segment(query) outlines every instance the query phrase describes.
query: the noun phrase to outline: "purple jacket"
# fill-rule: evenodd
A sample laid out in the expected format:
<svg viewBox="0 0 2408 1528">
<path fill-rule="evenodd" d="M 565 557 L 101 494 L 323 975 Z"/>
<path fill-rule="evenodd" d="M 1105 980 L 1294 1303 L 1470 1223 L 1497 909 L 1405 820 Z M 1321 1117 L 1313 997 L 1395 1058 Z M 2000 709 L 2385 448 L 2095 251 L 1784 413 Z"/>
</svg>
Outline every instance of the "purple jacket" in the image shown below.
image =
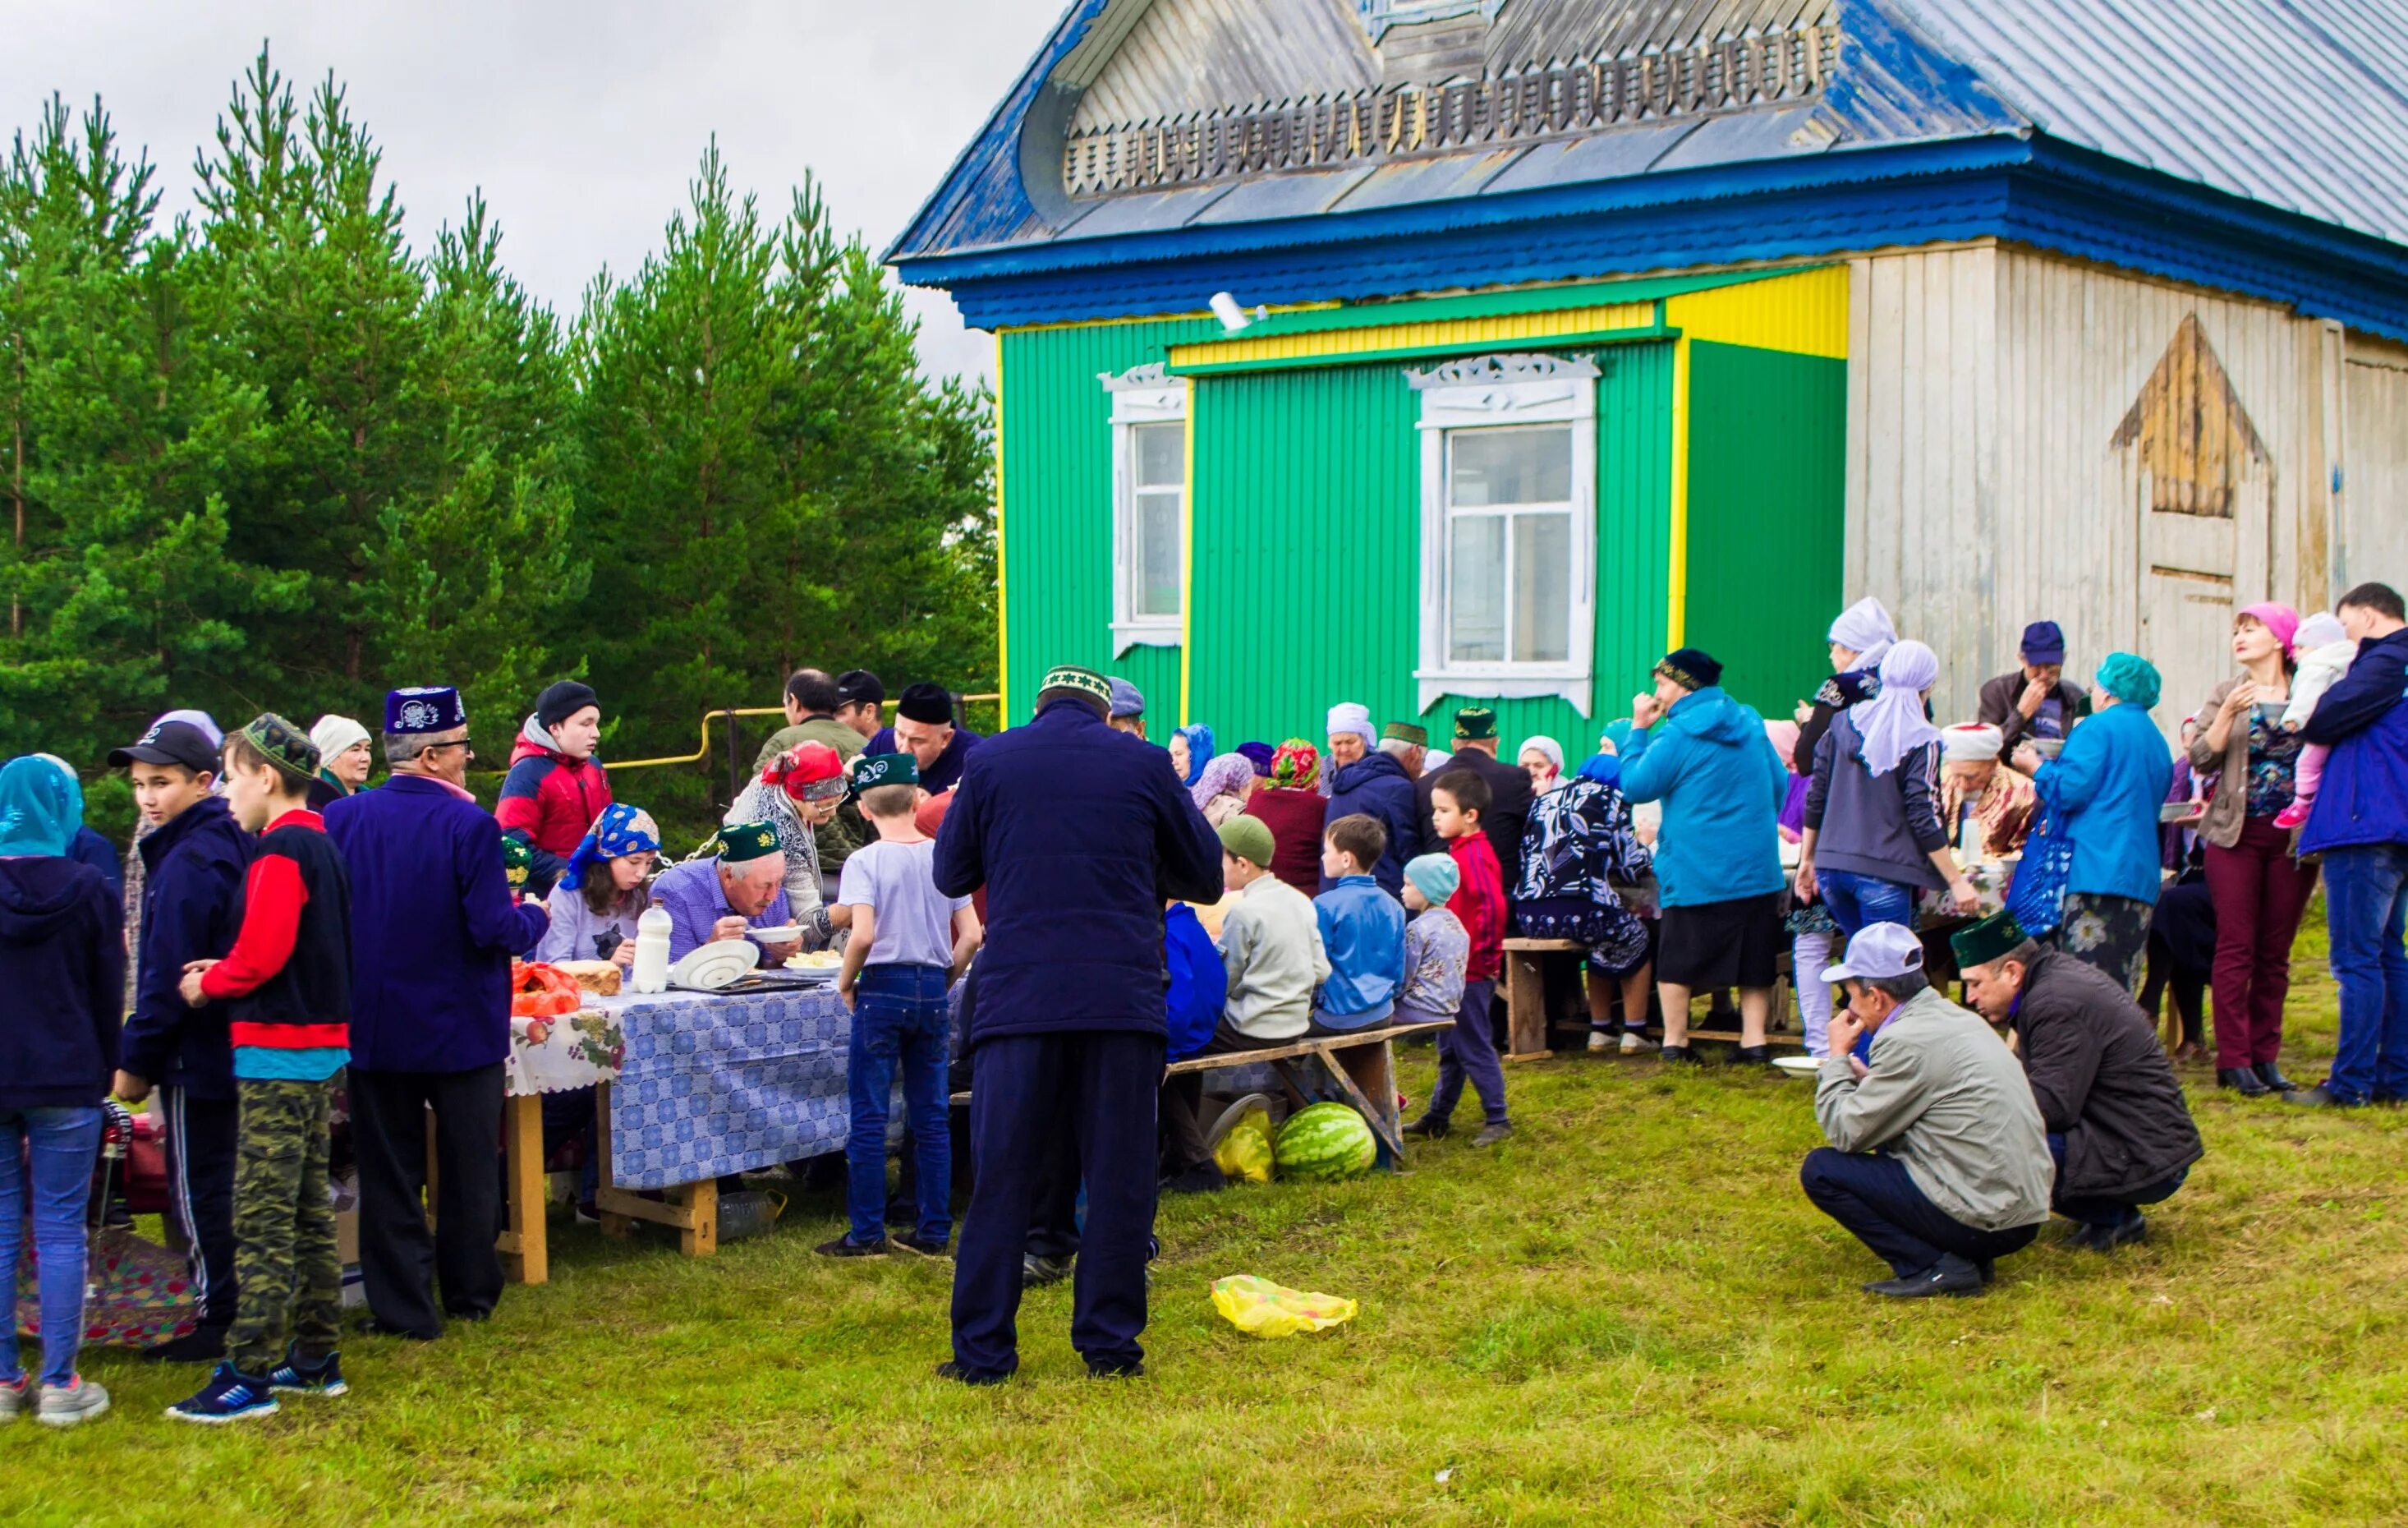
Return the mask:
<svg viewBox="0 0 2408 1528">
<path fill-rule="evenodd" d="M 714 858 L 682 862 L 663 872 L 652 885 L 652 901 L 671 915 L 669 959 L 674 962 L 712 939 L 712 928 L 721 917 L 738 915 L 728 904 L 718 878 L 718 860 Z M 756 928 L 778 928 L 793 923 L 787 894 L 781 887 L 762 913 L 747 920 Z"/>
<path fill-rule="evenodd" d="M 500 828 L 492 815 L 434 779 L 398 773 L 379 786 L 329 804 L 324 814 L 328 833 L 341 852 L 351 878 L 351 1065 L 366 1072 L 459 1073 L 502 1062 L 509 1053 L 511 958 L 536 944 L 549 924 L 541 903 L 513 904 L 504 875 Z"/>
</svg>

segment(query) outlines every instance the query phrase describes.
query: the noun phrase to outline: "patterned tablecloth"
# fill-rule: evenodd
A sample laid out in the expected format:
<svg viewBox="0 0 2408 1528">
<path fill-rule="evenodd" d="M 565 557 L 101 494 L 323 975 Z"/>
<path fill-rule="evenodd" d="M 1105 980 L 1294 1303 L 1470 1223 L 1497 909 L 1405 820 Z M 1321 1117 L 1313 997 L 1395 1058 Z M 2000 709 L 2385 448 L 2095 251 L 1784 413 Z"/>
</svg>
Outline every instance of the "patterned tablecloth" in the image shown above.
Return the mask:
<svg viewBox="0 0 2408 1528">
<path fill-rule="evenodd" d="M 566 1091 L 617 1079 L 626 1049 L 622 1021 L 618 1013 L 596 1005 L 605 1001 L 588 995 L 579 1013 L 550 1018 L 512 1017 L 512 1048 L 506 1063 L 506 1089 L 511 1097 Z"/>
<path fill-rule="evenodd" d="M 587 1011 L 615 1018 L 624 1034 L 624 1057 L 610 1094 L 610 1163 L 613 1181 L 627 1189 L 664 1189 L 842 1149 L 851 1121 L 846 1078 L 852 1016 L 830 984 L 814 989 L 789 989 L 732 996 L 681 992 L 589 1000 Z"/>
</svg>

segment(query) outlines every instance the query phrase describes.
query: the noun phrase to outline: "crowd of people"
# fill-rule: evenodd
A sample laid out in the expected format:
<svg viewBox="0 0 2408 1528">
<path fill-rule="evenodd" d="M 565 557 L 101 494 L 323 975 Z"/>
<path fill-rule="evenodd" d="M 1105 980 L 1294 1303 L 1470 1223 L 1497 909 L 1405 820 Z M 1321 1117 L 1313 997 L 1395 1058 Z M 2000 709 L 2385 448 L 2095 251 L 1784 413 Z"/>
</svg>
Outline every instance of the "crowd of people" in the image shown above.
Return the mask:
<svg viewBox="0 0 2408 1528">
<path fill-rule="evenodd" d="M 198 1324 L 145 1356 L 214 1366 L 171 1417 L 217 1423 L 269 1414 L 281 1394 L 342 1394 L 330 1146 L 337 1103 L 348 1114 L 369 1330 L 424 1341 L 498 1305 L 499 1140 L 513 959 L 632 962 L 646 914 L 666 915 L 670 958 L 740 940 L 765 963 L 840 948 L 838 989 L 853 1009 L 845 1232 L 817 1249 L 838 1258 L 953 1252 L 951 1090 L 968 1081 L 972 1197 L 956 1259 L 951 1378 L 990 1384 L 1014 1372 L 1020 1290 L 1077 1269 L 1073 1341 L 1097 1376 L 1140 1373 L 1155 1194 L 1219 1189 L 1199 1074 L 1164 1065 L 1412 1022 L 1439 1026 L 1437 1081 L 1409 1133 L 1445 1135 L 1467 1083 L 1480 1098 L 1482 1147 L 1512 1136 L 1495 988 L 1509 934 L 1578 950 L 1592 1048 L 1693 1063 L 1692 1003 L 1737 1017 L 1739 1062 L 1765 1063 L 1785 954 L 1828 1145 L 1803 1164 L 1806 1195 L 1891 1265 L 1883 1296 L 1976 1293 L 2054 1211 L 2101 1252 L 2135 1240 L 2202 1154 L 2173 1065 L 2200 1053 L 2199 992 L 2212 997 L 2217 1083 L 2241 1094 L 2336 1108 L 2408 1099 L 2408 624 L 2396 590 L 2366 584 L 2313 617 L 2261 602 L 2233 622 L 2233 670 L 2166 743 L 2155 666 L 2114 652 L 2075 689 L 2056 623 L 2026 627 L 2019 669 L 1984 684 L 1975 718 L 1942 727 L 1929 711 L 1939 660 L 1867 598 L 1833 621 L 1828 682 L 1771 722 L 1727 692 L 1713 655 L 1681 647 L 1581 758 L 1543 735 L 1503 756 L 1494 709 L 1462 706 L 1440 750 L 1423 724 L 1337 703 L 1316 737 L 1219 744 L 1198 720 L 1153 743 L 1136 686 L 1076 666 L 1047 674 L 1028 724 L 982 738 L 940 685 L 886 691 L 867 670 L 792 674 L 779 729 L 708 843 L 672 865 L 654 818 L 611 796 L 599 696 L 575 680 L 548 686 L 516 733 L 494 811 L 468 789 L 469 723 L 456 690 L 394 689 L 378 733 L 338 715 L 305 729 L 271 713 L 228 733 L 200 712 L 168 712 L 107 762 L 127 773 L 142 819 L 124 862 L 83 823 L 79 771 L 39 754 L 0 766 L 0 977 L 21 999 L 0 1038 L 0 1265 L 13 1266 L 30 1223 L 43 1305 L 39 1368 L 0 1346 L 0 1412 L 66 1425 L 107 1409 L 106 1391 L 77 1374 L 85 1207 L 106 1108 L 156 1099 Z M 2321 872 L 2342 1006 L 2340 1050 L 2325 1081 L 2301 1088 L 2279 1066 L 2292 942 Z M 900 1084 L 909 1142 L 905 1193 L 886 1192 L 889 1091 Z M 547 1148 L 590 1130 L 593 1100 L 546 1099 Z M 2171 990 L 2186 1036 L 2171 1056 L 2154 1033 L 2158 994 Z"/>
</svg>

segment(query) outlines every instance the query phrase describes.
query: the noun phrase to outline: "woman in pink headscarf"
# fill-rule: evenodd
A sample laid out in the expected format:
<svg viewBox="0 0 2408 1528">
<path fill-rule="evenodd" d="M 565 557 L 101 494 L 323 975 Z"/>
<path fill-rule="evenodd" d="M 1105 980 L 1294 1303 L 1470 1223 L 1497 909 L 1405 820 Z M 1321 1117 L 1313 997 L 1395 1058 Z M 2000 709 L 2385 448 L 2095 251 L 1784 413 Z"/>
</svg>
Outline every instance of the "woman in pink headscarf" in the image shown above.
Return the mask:
<svg viewBox="0 0 2408 1528">
<path fill-rule="evenodd" d="M 2243 608 L 2234 618 L 2230 651 L 2241 674 L 2214 685 L 2199 714 L 2204 723 L 2188 748 L 2193 773 L 2218 776 L 2201 822 L 2206 878 L 2217 917 L 2211 1006 L 2219 1085 L 2251 1098 L 2295 1089 L 2277 1066 L 2292 944 L 2318 872 L 2295 858 L 2296 832 L 2277 827 L 2274 818 L 2293 801 L 2300 738 L 2279 725 L 2289 696 L 2298 613 L 2288 605 L 2266 601 Z"/>
</svg>

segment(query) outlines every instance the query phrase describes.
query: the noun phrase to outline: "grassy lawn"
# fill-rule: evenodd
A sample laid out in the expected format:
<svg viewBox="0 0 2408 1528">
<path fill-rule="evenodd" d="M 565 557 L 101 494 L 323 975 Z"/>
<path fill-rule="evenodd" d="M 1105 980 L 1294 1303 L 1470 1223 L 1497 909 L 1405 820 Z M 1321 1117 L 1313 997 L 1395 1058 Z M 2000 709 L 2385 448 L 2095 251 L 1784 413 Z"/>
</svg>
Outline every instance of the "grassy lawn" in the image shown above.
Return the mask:
<svg viewBox="0 0 2408 1528">
<path fill-rule="evenodd" d="M 1455 1138 L 1417 1152 L 1411 1174 L 1340 1185 L 1251 1188 L 1167 1204 L 1145 1379 L 1090 1382 L 1068 1346 L 1067 1285 L 1025 1303 L 1022 1377 L 999 1391 L 968 1392 L 930 1377 L 947 1352 L 948 1265 L 827 1263 L 808 1251 L 838 1226 L 833 1199 L 805 1198 L 776 1234 L 697 1261 L 554 1222 L 554 1283 L 509 1294 L 497 1320 L 423 1347 L 360 1337 L 344 1354 L 354 1393 L 243 1428 L 203 1432 L 158 1418 L 195 1379 L 100 1353 L 89 1366 L 117 1395 L 112 1416 L 63 1435 L 22 1423 L 0 1431 L 0 1520 L 41 1522 L 431 1520 L 522 1522 L 783 1521 L 842 1523 L 2116 1522 L 2400 1521 L 2408 1512 L 2408 1371 L 2401 1355 L 2408 1270 L 2407 1119 L 2380 1110 L 2342 1117 L 2235 1100 L 2188 1074 L 2210 1154 L 2182 1193 L 2152 1216 L 2153 1240 L 2107 1261 L 2062 1248 L 2053 1229 L 1983 1299 L 1881 1306 L 1856 1288 L 1883 1268 L 1802 1200 L 1794 1170 L 1818 1138 L 1806 1083 L 1579 1055 L 1510 1071 L 1518 1137 L 1488 1153 Z M 1239 1271 L 1360 1299 L 1356 1321 L 1321 1335 L 1260 1343 L 1222 1323 L 1206 1297 L 1211 1278 Z M 2304 1082 L 2319 1077 L 2334 1039 L 2333 1000 L 2315 931 L 2302 941 L 2286 1065 Z M 1408 1059 L 1405 1086 L 1418 1096 L 1431 1074 L 1427 1049 Z"/>
</svg>

